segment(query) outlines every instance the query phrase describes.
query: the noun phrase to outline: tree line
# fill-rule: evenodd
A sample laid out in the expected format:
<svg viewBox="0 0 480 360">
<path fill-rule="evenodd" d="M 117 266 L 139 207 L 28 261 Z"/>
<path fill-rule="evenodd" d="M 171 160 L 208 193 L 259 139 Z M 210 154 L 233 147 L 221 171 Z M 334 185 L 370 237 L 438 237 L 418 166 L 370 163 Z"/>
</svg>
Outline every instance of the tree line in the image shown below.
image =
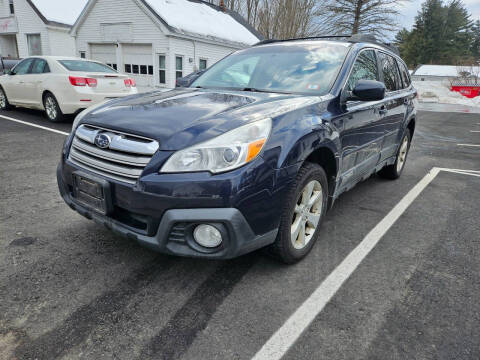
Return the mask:
<svg viewBox="0 0 480 360">
<path fill-rule="evenodd" d="M 437 64 L 470 65 L 480 62 L 480 19 L 474 22 L 461 0 L 425 0 L 415 19 L 415 23 L 412 30 L 403 29 L 399 31 L 398 21 L 403 4 L 410 0 L 207 0 L 213 3 L 220 4 L 240 14 L 267 39 L 282 39 L 324 35 L 350 35 L 359 33 L 375 35 L 379 39 L 389 38 L 397 31 L 394 42 L 398 46 L 402 56 L 409 66 L 413 68 L 420 64 Z"/>
<path fill-rule="evenodd" d="M 443 64 L 463 66 L 476 64 L 480 65 L 480 20 L 472 21 L 470 15 L 461 0 L 452 0 L 448 3 L 441 0 L 426 0 L 415 19 L 415 23 L 412 30 L 403 29 L 397 33 L 395 40 L 403 58 L 412 69 L 421 64 Z"/>
</svg>

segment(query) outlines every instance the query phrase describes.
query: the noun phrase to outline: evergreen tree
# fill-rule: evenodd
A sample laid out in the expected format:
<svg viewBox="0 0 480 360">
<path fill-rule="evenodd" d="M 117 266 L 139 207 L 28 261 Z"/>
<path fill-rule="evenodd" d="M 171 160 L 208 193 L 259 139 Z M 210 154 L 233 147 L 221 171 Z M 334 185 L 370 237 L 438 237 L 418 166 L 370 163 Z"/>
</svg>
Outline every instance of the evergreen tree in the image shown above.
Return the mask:
<svg viewBox="0 0 480 360">
<path fill-rule="evenodd" d="M 441 0 L 427 0 L 422 4 L 422 8 L 416 16 L 414 26 L 411 32 L 396 35 L 402 40 L 399 45 L 401 53 L 408 65 L 413 68 L 421 64 L 447 64 L 454 65 L 464 62 L 472 57 L 472 44 L 474 40 L 474 36 L 472 30 L 472 22 L 469 14 L 461 0 L 452 0 L 446 4 Z"/>
</svg>

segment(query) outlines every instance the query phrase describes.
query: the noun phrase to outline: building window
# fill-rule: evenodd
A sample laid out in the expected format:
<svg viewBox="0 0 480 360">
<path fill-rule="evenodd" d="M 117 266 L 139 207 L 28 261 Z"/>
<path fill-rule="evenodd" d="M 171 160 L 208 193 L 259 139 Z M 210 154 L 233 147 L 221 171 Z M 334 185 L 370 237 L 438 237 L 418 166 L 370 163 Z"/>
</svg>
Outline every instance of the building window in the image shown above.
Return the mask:
<svg viewBox="0 0 480 360">
<path fill-rule="evenodd" d="M 175 78 L 177 79 L 183 77 L 183 57 L 179 56 L 176 56 L 176 69 Z"/>
<path fill-rule="evenodd" d="M 148 65 L 148 73 L 149 75 L 153 75 L 153 66 L 152 65 Z"/>
<path fill-rule="evenodd" d="M 41 37 L 40 34 L 27 34 L 27 39 L 29 55 L 31 56 L 38 55 L 42 55 L 41 41 Z"/>
<path fill-rule="evenodd" d="M 137 65 L 133 64 L 132 67 L 132 73 L 135 74 L 139 74 L 139 65 Z"/>
<path fill-rule="evenodd" d="M 132 71 L 131 64 L 125 64 L 125 72 L 127 73 L 131 73 Z"/>
<path fill-rule="evenodd" d="M 80 54 L 80 58 L 85 59 L 86 57 L 86 52 L 84 51 L 80 51 L 79 54 Z"/>
<path fill-rule="evenodd" d="M 14 15 L 13 14 L 15 13 L 13 0 L 9 0 L 9 4 L 10 14 Z"/>
<path fill-rule="evenodd" d="M 159 83 L 162 84 L 166 84 L 166 59 L 165 55 L 159 55 Z"/>
<path fill-rule="evenodd" d="M 199 70 L 205 70 L 207 67 L 207 60 L 205 59 L 200 59 L 199 62 Z"/>
<path fill-rule="evenodd" d="M 140 65 L 140 74 L 147 74 L 147 65 Z"/>
</svg>

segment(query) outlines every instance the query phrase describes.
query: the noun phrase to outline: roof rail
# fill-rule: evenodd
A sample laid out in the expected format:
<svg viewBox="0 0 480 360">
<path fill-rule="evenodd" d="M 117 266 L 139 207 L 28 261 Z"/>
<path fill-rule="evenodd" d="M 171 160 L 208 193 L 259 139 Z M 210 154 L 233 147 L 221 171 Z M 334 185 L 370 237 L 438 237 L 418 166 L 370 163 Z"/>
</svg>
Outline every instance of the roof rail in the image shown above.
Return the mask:
<svg viewBox="0 0 480 360">
<path fill-rule="evenodd" d="M 355 34 L 353 35 L 326 35 L 306 37 L 293 38 L 280 40 L 274 39 L 267 39 L 259 42 L 253 45 L 254 46 L 267 44 L 272 43 L 293 41 L 298 40 L 306 40 L 329 39 L 344 39 L 349 42 L 356 43 L 364 42 L 371 43 L 384 47 L 398 55 L 400 54 L 398 48 L 390 43 L 385 43 L 378 40 L 376 38 L 374 35 L 366 34 Z"/>
</svg>

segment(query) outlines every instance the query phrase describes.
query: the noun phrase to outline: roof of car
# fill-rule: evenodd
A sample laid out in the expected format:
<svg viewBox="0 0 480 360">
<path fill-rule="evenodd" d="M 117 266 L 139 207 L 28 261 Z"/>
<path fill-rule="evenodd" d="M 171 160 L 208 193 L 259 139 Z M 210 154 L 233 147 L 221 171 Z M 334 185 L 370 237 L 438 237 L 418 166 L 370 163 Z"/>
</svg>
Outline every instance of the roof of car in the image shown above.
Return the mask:
<svg viewBox="0 0 480 360">
<path fill-rule="evenodd" d="M 348 44 L 357 44 L 374 45 L 380 47 L 397 55 L 398 57 L 399 53 L 397 48 L 391 44 L 377 40 L 375 36 L 371 35 L 361 34 L 356 34 L 354 35 L 331 35 L 308 37 L 285 39 L 279 40 L 273 39 L 269 39 L 258 42 L 254 46 L 273 44 L 278 44 L 294 42 L 306 43 L 311 44 L 312 42 L 323 41 L 332 41 L 337 43 Z"/>
</svg>

